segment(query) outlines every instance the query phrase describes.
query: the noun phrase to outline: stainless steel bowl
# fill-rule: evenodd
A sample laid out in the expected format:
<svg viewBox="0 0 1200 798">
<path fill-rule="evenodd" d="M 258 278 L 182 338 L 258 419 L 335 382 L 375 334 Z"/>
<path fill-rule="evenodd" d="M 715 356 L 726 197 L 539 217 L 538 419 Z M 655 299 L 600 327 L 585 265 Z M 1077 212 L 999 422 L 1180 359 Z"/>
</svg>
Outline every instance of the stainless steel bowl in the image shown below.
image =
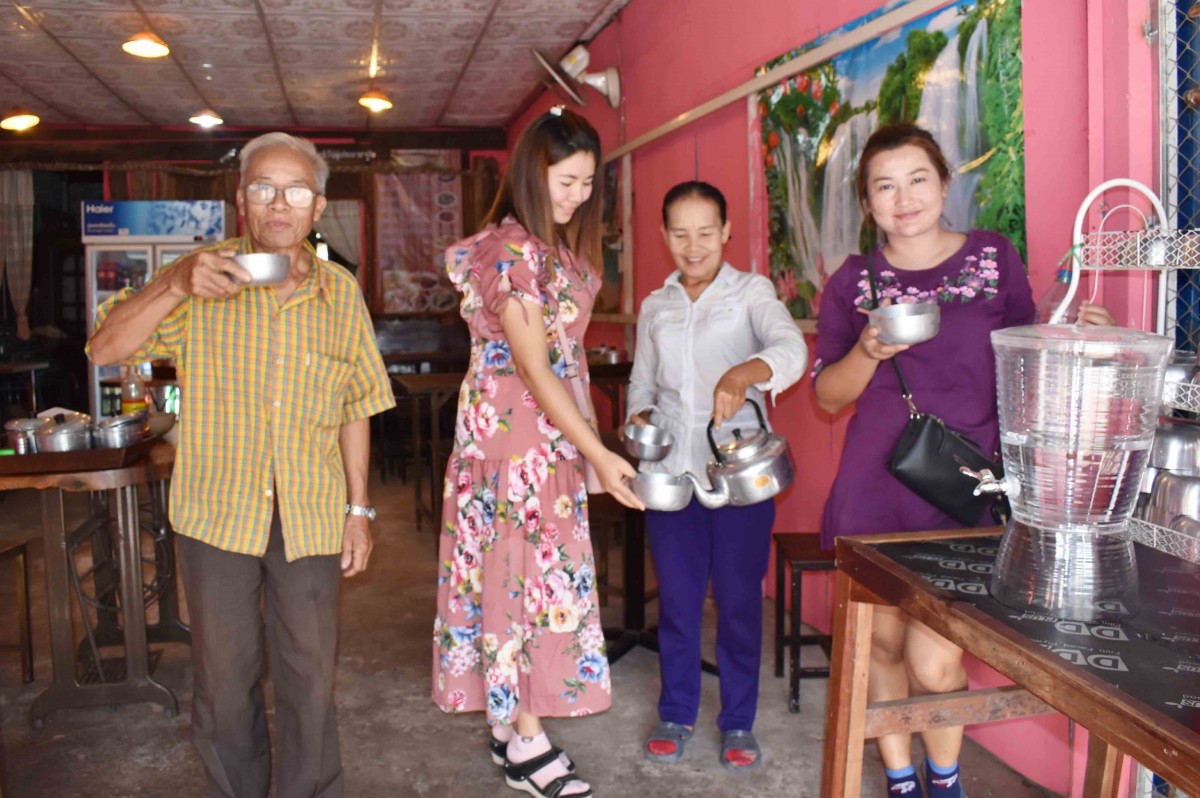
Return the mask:
<svg viewBox="0 0 1200 798">
<path fill-rule="evenodd" d="M 147 420 L 144 414 L 124 414 L 101 420 L 96 426 L 94 433 L 96 448 L 125 448 L 143 440 L 149 435 Z"/>
<path fill-rule="evenodd" d="M 1187 474 L 1200 473 L 1200 424 L 1170 417 L 1161 417 L 1156 428 L 1149 464 L 1151 468 L 1164 469 L 1174 472 Z"/>
<path fill-rule="evenodd" d="M 899 303 L 874 309 L 868 313 L 870 325 L 879 330 L 878 340 L 884 344 L 897 345 L 911 345 L 929 340 L 937 334 L 940 324 L 940 307 L 933 303 Z"/>
<path fill-rule="evenodd" d="M 687 506 L 693 495 L 692 485 L 685 477 L 659 473 L 639 473 L 632 485 L 633 491 L 648 509 L 663 511 L 677 511 Z"/>
<path fill-rule="evenodd" d="M 267 286 L 279 284 L 287 280 L 290 269 L 290 258 L 286 255 L 270 253 L 251 253 L 235 255 L 233 260 L 249 272 L 252 278 L 248 285 L 255 286 Z"/>
<path fill-rule="evenodd" d="M 1149 523 L 1167 527 L 1179 514 L 1196 518 L 1200 517 L 1200 475 L 1175 474 L 1168 471 L 1160 471 L 1155 478 L 1144 518 Z"/>
<path fill-rule="evenodd" d="M 641 426 L 631 423 L 626 425 L 623 430 L 624 436 L 623 443 L 627 452 L 637 459 L 652 462 L 660 461 L 668 455 L 674 444 L 674 436 L 665 429 L 652 425 Z"/>
</svg>

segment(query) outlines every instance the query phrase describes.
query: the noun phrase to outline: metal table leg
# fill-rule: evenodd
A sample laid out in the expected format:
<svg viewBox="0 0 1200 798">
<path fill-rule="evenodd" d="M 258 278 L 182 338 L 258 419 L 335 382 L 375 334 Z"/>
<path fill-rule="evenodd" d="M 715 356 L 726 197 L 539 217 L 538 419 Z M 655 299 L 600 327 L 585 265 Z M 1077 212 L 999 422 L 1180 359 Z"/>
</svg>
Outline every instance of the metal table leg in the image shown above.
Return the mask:
<svg viewBox="0 0 1200 798">
<path fill-rule="evenodd" d="M 35 700 L 30 710 L 30 721 L 37 728 L 42 728 L 46 715 L 56 709 L 147 701 L 163 705 L 169 717 L 178 713 L 178 704 L 171 691 L 150 678 L 143 600 L 136 486 L 126 486 L 113 491 L 117 504 L 116 554 L 120 568 L 120 587 L 125 655 L 123 680 L 82 683 L 76 673 L 75 641 L 71 613 L 72 606 L 70 568 L 62 493 L 59 489 L 44 489 L 41 494 L 46 567 L 47 598 L 50 626 L 53 681 Z M 95 663 L 99 670 L 104 663 Z"/>
</svg>

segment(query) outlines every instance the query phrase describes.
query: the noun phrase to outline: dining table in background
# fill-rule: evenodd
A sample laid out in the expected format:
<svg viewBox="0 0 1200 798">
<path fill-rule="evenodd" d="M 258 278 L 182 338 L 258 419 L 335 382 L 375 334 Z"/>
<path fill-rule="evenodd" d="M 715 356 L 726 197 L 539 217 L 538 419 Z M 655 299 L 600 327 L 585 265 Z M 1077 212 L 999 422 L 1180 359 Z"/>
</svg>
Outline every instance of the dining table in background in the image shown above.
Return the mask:
<svg viewBox="0 0 1200 798">
<path fill-rule="evenodd" d="M 34 361 L 9 361 L 0 363 L 0 378 L 11 376 L 27 375 L 30 407 L 28 416 L 36 416 L 38 411 L 37 402 L 37 384 L 36 375 L 38 371 L 48 369 L 50 365 L 48 362 Z"/>
</svg>

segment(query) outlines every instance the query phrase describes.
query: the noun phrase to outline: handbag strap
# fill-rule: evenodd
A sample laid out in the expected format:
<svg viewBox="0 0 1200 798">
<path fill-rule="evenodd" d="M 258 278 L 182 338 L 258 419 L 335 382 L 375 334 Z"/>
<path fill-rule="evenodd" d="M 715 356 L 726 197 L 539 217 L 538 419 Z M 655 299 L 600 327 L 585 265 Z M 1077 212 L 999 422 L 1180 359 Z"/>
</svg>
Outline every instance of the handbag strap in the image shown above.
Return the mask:
<svg viewBox="0 0 1200 798">
<path fill-rule="evenodd" d="M 911 417 L 916 417 L 918 413 L 911 393 L 898 362 L 898 354 L 889 360 L 895 371 L 901 389 L 902 395 L 908 406 Z M 880 306 L 875 275 L 873 265 L 874 249 L 866 255 L 866 266 L 872 301 L 875 309 Z"/>
<path fill-rule="evenodd" d="M 556 314 L 554 325 L 561 353 L 567 367 L 566 372 L 572 387 L 577 405 L 586 422 L 590 425 L 592 421 L 590 406 L 583 386 L 576 359 L 574 357 L 571 343 L 566 333 L 560 314 Z"/>
</svg>

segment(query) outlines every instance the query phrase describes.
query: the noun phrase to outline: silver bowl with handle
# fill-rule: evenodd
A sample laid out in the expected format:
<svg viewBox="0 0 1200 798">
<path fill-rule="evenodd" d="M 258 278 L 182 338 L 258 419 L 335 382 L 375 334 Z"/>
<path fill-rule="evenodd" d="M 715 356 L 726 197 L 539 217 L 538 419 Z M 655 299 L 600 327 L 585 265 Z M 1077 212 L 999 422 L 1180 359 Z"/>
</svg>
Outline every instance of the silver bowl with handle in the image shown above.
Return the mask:
<svg viewBox="0 0 1200 798">
<path fill-rule="evenodd" d="M 638 425 L 630 422 L 623 429 L 623 444 L 627 452 L 637 459 L 655 463 L 665 458 L 671 450 L 675 441 L 674 436 L 663 428 L 651 425 Z"/>
<path fill-rule="evenodd" d="M 879 330 L 878 339 L 881 343 L 891 345 L 912 345 L 932 339 L 937 334 L 940 324 L 940 307 L 935 303 L 897 303 L 868 311 L 869 324 Z"/>
<path fill-rule="evenodd" d="M 693 496 L 693 487 L 687 478 L 663 473 L 643 473 L 638 474 L 632 485 L 633 492 L 645 505 L 647 509 L 663 511 L 677 511 L 687 506 Z"/>
<path fill-rule="evenodd" d="M 249 273 L 252 279 L 247 285 L 254 286 L 268 286 L 280 284 L 287 280 L 290 270 L 290 258 L 286 255 L 270 253 L 249 253 L 236 255 L 231 259 Z"/>
</svg>

